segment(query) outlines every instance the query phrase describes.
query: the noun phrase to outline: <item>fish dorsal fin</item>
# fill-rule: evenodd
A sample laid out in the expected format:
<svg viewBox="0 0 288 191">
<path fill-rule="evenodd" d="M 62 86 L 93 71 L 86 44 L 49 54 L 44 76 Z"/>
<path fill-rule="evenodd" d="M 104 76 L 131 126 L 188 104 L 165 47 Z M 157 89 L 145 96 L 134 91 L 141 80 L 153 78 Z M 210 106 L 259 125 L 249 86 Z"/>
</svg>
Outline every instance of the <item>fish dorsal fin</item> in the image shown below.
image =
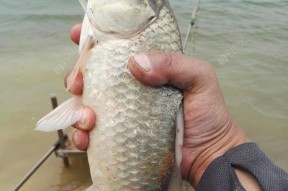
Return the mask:
<svg viewBox="0 0 288 191">
<path fill-rule="evenodd" d="M 79 0 L 80 3 L 84 11 L 86 12 L 87 8 L 88 0 Z"/>
<path fill-rule="evenodd" d="M 35 131 L 36 130 L 48 132 L 55 131 L 57 130 L 66 128 L 74 124 L 78 121 L 79 121 L 84 109 L 84 107 L 81 102 L 80 97 L 72 97 L 59 106 L 48 114 L 38 121 Z"/>
</svg>

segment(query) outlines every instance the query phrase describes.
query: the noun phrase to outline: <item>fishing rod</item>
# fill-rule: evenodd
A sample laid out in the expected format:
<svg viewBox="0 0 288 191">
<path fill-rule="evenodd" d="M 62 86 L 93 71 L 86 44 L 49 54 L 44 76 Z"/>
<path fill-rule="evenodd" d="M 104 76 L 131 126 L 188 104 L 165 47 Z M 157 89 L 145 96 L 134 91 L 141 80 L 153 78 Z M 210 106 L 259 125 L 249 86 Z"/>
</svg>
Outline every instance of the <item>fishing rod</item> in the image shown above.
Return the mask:
<svg viewBox="0 0 288 191">
<path fill-rule="evenodd" d="M 17 185 L 13 190 L 14 191 L 18 191 L 26 182 L 37 170 L 49 157 L 56 149 L 60 147 L 60 141 L 58 140 L 54 145 L 49 148 L 49 149 L 45 154 L 32 168 L 24 177 Z"/>
<path fill-rule="evenodd" d="M 188 40 L 190 36 L 191 32 L 195 25 L 197 18 L 197 13 L 199 2 L 201 0 L 196 0 L 192 13 L 189 26 L 186 34 L 186 38 L 185 39 L 183 49 L 184 51 L 184 53 L 187 47 Z"/>
<path fill-rule="evenodd" d="M 32 168 L 22 179 L 15 187 L 13 190 L 14 191 L 18 191 L 29 179 L 42 165 L 50 156 L 53 152 L 55 152 L 59 147 L 64 148 L 65 146 L 65 140 L 67 139 L 67 135 L 61 130 L 58 130 L 58 139 L 48 150 L 44 155 Z M 51 95 L 51 101 L 53 110 L 54 109 L 58 106 L 57 99 L 55 95 Z M 66 167 L 69 166 L 69 162 L 67 157 L 63 156 L 63 161 Z"/>
</svg>

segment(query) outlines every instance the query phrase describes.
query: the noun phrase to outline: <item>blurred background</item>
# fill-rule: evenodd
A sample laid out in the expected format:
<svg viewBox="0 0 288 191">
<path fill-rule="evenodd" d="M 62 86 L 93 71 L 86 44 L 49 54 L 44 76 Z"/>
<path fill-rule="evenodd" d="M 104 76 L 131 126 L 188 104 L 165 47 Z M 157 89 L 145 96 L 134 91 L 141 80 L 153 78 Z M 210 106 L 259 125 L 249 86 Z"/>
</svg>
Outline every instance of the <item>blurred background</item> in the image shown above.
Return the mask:
<svg viewBox="0 0 288 191">
<path fill-rule="evenodd" d="M 210 62 L 216 70 L 227 104 L 231 113 L 248 135 L 254 141 L 284 169 L 288 171 L 288 56 L 287 52 L 288 48 L 288 2 L 283 0 L 240 0 L 222 1 L 205 0 L 200 1 L 196 26 L 188 42 L 187 54 Z M 60 103 L 70 97 L 64 88 L 63 81 L 65 74 L 72 68 L 76 61 L 78 53 L 77 46 L 69 39 L 69 31 L 72 26 L 83 19 L 83 11 L 77 0 L 24 0 L 20 1 L 12 0 L 0 0 L 0 123 L 0 190 L 11 190 L 57 139 L 56 133 L 43 133 L 34 131 L 35 123 L 52 108 L 49 99 L 50 93 L 55 93 Z M 61 159 L 52 155 L 48 160 L 24 186 L 22 190 L 53 191 L 83 190 L 91 184 L 86 158 L 72 159 L 70 168 L 65 168 Z M 189 23 L 194 0 L 170 0 L 171 5 L 175 12 L 184 39 Z"/>
</svg>

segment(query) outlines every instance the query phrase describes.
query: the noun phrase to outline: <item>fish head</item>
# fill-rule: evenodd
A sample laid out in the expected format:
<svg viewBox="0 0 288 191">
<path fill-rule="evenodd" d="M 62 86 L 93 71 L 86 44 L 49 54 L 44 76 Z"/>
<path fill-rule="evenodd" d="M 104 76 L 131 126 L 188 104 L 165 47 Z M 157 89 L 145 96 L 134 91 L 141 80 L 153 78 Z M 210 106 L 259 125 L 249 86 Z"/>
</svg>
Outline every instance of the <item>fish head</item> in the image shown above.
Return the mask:
<svg viewBox="0 0 288 191">
<path fill-rule="evenodd" d="M 103 33 L 112 35 L 117 36 L 129 38 L 141 32 L 155 20 L 156 20 L 158 16 L 162 6 L 165 4 L 166 0 L 89 0 L 87 6 L 86 13 L 89 19 L 92 30 L 99 31 Z"/>
</svg>

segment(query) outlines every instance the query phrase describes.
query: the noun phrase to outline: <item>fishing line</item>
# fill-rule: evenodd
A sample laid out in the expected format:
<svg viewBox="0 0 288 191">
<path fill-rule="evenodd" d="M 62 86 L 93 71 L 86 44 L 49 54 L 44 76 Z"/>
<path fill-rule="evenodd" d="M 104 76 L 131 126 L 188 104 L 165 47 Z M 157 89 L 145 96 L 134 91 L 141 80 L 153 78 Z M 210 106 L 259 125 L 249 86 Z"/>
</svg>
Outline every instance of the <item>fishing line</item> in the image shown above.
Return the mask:
<svg viewBox="0 0 288 191">
<path fill-rule="evenodd" d="M 201 0 L 196 0 L 194 7 L 192 11 L 192 16 L 191 14 L 190 22 L 186 35 L 183 47 L 184 52 L 186 51 L 187 45 L 189 38 L 191 35 L 197 19 L 197 13 L 199 2 Z"/>
</svg>

